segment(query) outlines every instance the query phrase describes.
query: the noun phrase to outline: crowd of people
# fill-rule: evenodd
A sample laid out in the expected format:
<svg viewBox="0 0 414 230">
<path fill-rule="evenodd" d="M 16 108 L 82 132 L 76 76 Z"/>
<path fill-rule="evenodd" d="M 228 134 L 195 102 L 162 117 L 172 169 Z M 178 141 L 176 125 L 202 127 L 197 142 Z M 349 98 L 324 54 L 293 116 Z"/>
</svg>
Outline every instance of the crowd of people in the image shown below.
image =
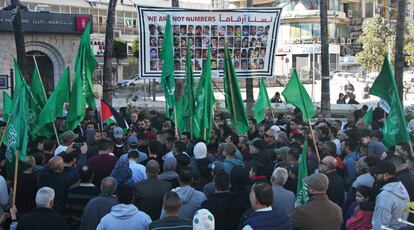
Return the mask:
<svg viewBox="0 0 414 230">
<path fill-rule="evenodd" d="M 205 141 L 194 138 L 190 132 L 183 132 L 176 137 L 173 121 L 164 118 L 157 112 L 122 108 L 121 113 L 129 125 L 129 129 L 123 129 L 115 124 L 99 127 L 100 123 L 93 110 L 89 109 L 82 124 L 74 131 L 64 129 L 64 118 L 59 118 L 56 123 L 60 141 L 38 137 L 29 144 L 27 156 L 17 177 L 17 188 L 13 189 L 13 173 L 5 171 L 5 146 L 0 149 L 0 204 L 1 228 L 8 229 L 203 229 L 229 230 L 234 229 L 302 229 L 329 230 L 342 229 L 355 230 L 370 229 L 379 230 L 383 225 L 390 229 L 411 229 L 404 221 L 413 221 L 414 217 L 406 211 L 409 202 L 414 200 L 414 162 L 409 144 L 403 142 L 389 148 L 382 143 L 382 134 L 379 130 L 383 126 L 384 113 L 379 107 L 375 109 L 372 124 L 366 124 L 362 118 L 368 108 L 364 107 L 351 113 L 346 121 L 327 119 L 320 113 L 311 128 L 308 122 L 304 122 L 298 108 L 291 114 L 278 114 L 275 120 L 270 112 L 259 125 L 254 118 L 249 118 L 250 131 L 244 135 L 237 135 L 225 113 L 216 114 L 210 140 Z M 295 206 L 301 154 L 306 154 L 307 176 L 303 181 L 307 187 L 309 198 L 305 204 Z M 308 149 L 302 149 L 306 140 Z M 13 195 L 16 199 L 12 206 Z"/>
</svg>

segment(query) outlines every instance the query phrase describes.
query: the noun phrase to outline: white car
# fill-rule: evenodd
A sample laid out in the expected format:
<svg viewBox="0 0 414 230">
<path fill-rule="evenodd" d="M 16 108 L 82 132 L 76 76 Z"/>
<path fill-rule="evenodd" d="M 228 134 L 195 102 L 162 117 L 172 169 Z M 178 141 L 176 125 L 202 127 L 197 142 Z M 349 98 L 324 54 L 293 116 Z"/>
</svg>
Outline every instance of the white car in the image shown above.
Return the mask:
<svg viewBox="0 0 414 230">
<path fill-rule="evenodd" d="M 130 79 L 123 80 L 117 83 L 118 86 L 123 87 L 134 86 L 139 82 L 137 81 L 141 80 L 141 77 L 137 75 L 132 76 Z"/>
</svg>

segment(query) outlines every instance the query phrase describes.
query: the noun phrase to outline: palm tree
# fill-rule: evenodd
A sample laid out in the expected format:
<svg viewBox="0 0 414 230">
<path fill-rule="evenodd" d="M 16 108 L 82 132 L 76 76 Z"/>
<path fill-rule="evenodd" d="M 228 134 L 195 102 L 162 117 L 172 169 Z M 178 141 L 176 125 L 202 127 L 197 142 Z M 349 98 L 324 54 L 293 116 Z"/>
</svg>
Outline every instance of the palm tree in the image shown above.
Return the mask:
<svg viewBox="0 0 414 230">
<path fill-rule="evenodd" d="M 395 68 L 394 70 L 397 87 L 400 100 L 403 105 L 403 75 L 405 59 L 404 56 L 404 38 L 405 26 L 406 8 L 406 4 L 407 4 L 406 0 L 399 0 L 398 3 L 398 9 L 396 29 L 395 53 Z"/>
<path fill-rule="evenodd" d="M 104 61 L 103 74 L 103 98 L 108 104 L 112 104 L 112 70 L 113 48 L 113 41 L 114 43 L 113 28 L 114 24 L 117 0 L 110 0 L 109 2 L 106 26 L 105 41 Z"/>
<path fill-rule="evenodd" d="M 17 57 L 17 61 L 22 72 L 25 78 L 26 82 L 30 82 L 31 80 L 29 71 L 27 67 L 27 62 L 25 46 L 25 41 L 22 27 L 21 16 L 21 5 L 20 0 L 11 0 L 11 5 L 14 10 L 12 18 L 14 34 L 15 38 L 15 42 Z"/>
<path fill-rule="evenodd" d="M 329 65 L 329 51 L 328 28 L 327 5 L 327 0 L 320 0 L 320 21 L 321 27 L 320 25 L 321 31 L 321 69 L 322 67 L 321 76 L 321 84 L 322 82 L 321 89 L 321 112 L 326 116 L 330 117 L 330 88 Z"/>
</svg>

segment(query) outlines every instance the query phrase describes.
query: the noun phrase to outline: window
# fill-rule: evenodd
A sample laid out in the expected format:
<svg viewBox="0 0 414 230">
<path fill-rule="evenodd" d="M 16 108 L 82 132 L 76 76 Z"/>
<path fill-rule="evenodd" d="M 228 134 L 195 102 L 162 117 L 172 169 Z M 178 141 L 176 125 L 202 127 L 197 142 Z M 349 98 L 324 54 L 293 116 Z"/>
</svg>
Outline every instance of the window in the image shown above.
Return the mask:
<svg viewBox="0 0 414 230">
<path fill-rule="evenodd" d="M 301 23 L 301 39 L 308 39 L 312 38 L 312 24 L 308 23 Z"/>
</svg>

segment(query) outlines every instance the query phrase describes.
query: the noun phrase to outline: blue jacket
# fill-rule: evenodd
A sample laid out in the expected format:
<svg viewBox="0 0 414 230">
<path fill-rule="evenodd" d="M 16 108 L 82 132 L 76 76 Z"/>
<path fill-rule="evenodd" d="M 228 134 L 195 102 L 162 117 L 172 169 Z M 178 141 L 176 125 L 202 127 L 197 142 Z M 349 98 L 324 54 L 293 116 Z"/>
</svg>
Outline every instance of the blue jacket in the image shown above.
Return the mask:
<svg viewBox="0 0 414 230">
<path fill-rule="evenodd" d="M 250 226 L 254 229 L 267 230 L 289 230 L 293 229 L 292 224 L 288 216 L 284 213 L 276 209 L 272 209 L 274 210 L 266 211 L 258 211 L 251 213 L 247 219 L 244 223 L 243 226 L 249 225 Z"/>
<path fill-rule="evenodd" d="M 224 171 L 230 176 L 231 174 L 231 170 L 232 172 L 233 167 L 237 166 L 245 168 L 244 167 L 244 162 L 241 160 L 237 159 L 234 159 L 230 160 L 224 160 Z"/>
<path fill-rule="evenodd" d="M 97 230 L 107 230 L 118 229 L 127 230 L 144 229 L 148 229 L 148 227 L 151 222 L 151 218 L 145 213 L 138 210 L 135 205 L 131 204 L 125 205 L 127 204 L 119 204 L 112 207 L 111 212 L 103 217 L 97 227 Z"/>
</svg>

